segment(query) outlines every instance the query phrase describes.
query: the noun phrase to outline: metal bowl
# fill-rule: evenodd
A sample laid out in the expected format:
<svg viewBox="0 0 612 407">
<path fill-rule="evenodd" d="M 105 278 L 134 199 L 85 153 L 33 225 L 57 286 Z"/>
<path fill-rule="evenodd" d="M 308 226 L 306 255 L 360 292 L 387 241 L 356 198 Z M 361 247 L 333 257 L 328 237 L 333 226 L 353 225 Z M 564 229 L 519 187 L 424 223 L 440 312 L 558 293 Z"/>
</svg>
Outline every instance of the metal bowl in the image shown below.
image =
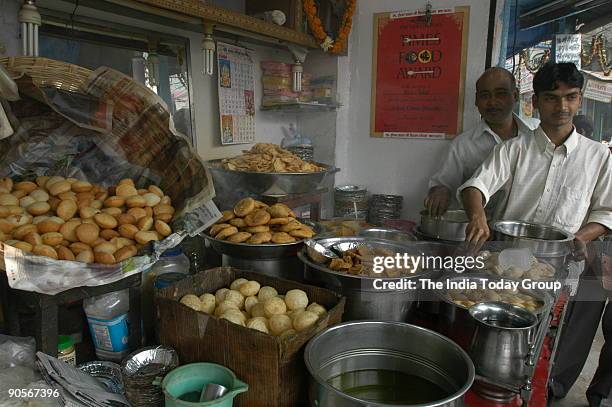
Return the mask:
<svg viewBox="0 0 612 407">
<path fill-rule="evenodd" d="M 407 232 L 397 230 L 389 228 L 368 228 L 360 231 L 357 235 L 359 237 L 364 237 L 376 239 L 387 240 L 398 242 L 405 242 L 416 241 L 417 239 L 415 236 Z"/>
<path fill-rule="evenodd" d="M 465 230 L 469 222 L 465 211 L 461 210 L 449 210 L 443 215 L 439 217 L 431 216 L 428 211 L 425 210 L 420 212 L 421 216 L 420 231 L 426 236 L 432 238 L 449 241 L 465 241 L 466 235 Z"/>
<path fill-rule="evenodd" d="M 216 239 L 212 237 L 205 235 L 205 237 L 210 243 L 213 248 L 217 253 L 238 258 L 259 260 L 264 259 L 273 259 L 292 256 L 296 255 L 304 244 L 304 240 L 282 244 L 257 244 L 235 243 Z"/>
<path fill-rule="evenodd" d="M 412 279 L 429 278 L 436 278 L 440 271 L 436 270 L 426 270 L 418 273 L 402 276 L 398 278 L 361 276 L 338 272 L 330 269 L 324 264 L 317 263 L 308 256 L 306 249 L 302 249 L 298 254 L 299 259 L 303 262 L 305 267 L 304 276 L 308 282 L 324 286 L 347 297 L 343 318 L 345 321 L 365 319 L 372 320 L 383 320 L 406 321 L 412 314 L 421 293 L 419 289 L 377 289 L 375 285 L 377 280 L 381 280 L 395 283 Z M 391 250 L 395 253 L 402 253 L 452 254 L 454 246 L 428 242 L 407 242 L 403 243 L 360 237 L 346 237 L 344 238 L 327 238 L 318 240 L 324 247 L 336 247 L 343 244 L 357 245 L 366 244 L 371 247 L 379 247 Z"/>
<path fill-rule="evenodd" d="M 286 257 L 295 256 L 304 245 L 304 240 L 299 240 L 295 242 L 280 244 L 271 243 L 259 244 L 235 243 L 217 239 L 213 237 L 203 234 L 203 235 L 217 253 L 241 259 L 251 259 L 255 260 L 276 259 Z M 322 229 L 318 224 L 312 222 L 299 219 L 301 223 L 310 226 L 315 231 L 315 235 L 319 235 Z"/>
<path fill-rule="evenodd" d="M 228 170 L 222 167 L 222 160 L 205 161 L 205 165 L 209 170 L 212 176 L 215 186 L 220 185 L 230 186 L 234 189 L 245 190 L 257 195 L 280 195 L 295 194 L 311 192 L 320 188 L 331 175 L 340 170 L 333 166 L 314 162 L 317 165 L 326 169 L 323 171 L 308 173 L 266 173 L 239 171 Z"/>
<path fill-rule="evenodd" d="M 503 220 L 492 223 L 492 228 L 495 240 L 515 242 L 513 246 L 530 248 L 535 257 L 561 257 L 570 254 L 572 250 L 572 241 L 575 239 L 573 234 L 558 228 L 546 225 L 520 221 Z"/>
</svg>

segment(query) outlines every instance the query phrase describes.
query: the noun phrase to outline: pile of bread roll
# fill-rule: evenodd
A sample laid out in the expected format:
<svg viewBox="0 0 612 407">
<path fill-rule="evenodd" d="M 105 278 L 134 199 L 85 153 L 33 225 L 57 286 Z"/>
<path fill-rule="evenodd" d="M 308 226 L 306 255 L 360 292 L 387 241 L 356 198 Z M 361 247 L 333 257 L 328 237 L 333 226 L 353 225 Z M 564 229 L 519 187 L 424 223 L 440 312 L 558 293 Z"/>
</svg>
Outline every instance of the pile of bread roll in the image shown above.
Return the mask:
<svg viewBox="0 0 612 407">
<path fill-rule="evenodd" d="M 59 176 L 38 176 L 35 181 L 14 182 L 11 178 L 0 178 L 0 241 L 26 252 L 59 260 L 67 260 L 88 263 L 115 264 L 136 255 L 138 250 L 150 241 L 161 240 L 172 233 L 170 224 L 175 210 L 171 204 L 171 200 L 158 186 L 152 185 L 145 189 L 137 189 L 132 179 L 123 179 L 116 186 L 106 187 L 73 178 L 66 178 Z"/>
<path fill-rule="evenodd" d="M 283 338 L 296 334 L 313 326 L 327 311 L 324 307 L 314 302 L 310 304 L 307 294 L 302 290 L 296 289 L 290 290 L 284 295 L 279 295 L 276 289 L 270 286 L 261 286 L 257 281 L 240 278 L 232 282 L 229 288 L 221 288 L 214 294 L 206 293 L 200 296 L 189 294 L 182 297 L 180 302 L 196 311 L 200 311 L 245 327 Z"/>
</svg>

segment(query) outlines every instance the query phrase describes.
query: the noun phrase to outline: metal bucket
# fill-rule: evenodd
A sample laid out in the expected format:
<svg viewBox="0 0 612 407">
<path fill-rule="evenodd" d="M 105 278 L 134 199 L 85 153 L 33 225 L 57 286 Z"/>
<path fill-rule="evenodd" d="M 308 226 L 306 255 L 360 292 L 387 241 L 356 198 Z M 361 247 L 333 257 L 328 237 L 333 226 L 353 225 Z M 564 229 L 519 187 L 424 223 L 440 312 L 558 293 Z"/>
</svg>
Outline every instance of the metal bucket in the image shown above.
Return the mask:
<svg viewBox="0 0 612 407">
<path fill-rule="evenodd" d="M 469 308 L 469 313 L 476 323 L 476 328 L 468 352 L 475 366 L 477 374 L 497 383 L 520 387 L 531 375 L 532 369 L 528 362 L 535 344 L 538 320 L 535 314 L 521 307 L 515 306 L 500 302 L 488 302 L 475 305 Z"/>
<path fill-rule="evenodd" d="M 336 325 L 319 334 L 309 342 L 305 350 L 305 363 L 310 374 L 309 397 L 311 406 L 326 407 L 367 407 L 387 405 L 453 407 L 463 406 L 463 397 L 473 383 L 475 375 L 473 363 L 464 350 L 448 339 L 432 331 L 406 323 L 374 321 L 361 321 Z"/>
</svg>

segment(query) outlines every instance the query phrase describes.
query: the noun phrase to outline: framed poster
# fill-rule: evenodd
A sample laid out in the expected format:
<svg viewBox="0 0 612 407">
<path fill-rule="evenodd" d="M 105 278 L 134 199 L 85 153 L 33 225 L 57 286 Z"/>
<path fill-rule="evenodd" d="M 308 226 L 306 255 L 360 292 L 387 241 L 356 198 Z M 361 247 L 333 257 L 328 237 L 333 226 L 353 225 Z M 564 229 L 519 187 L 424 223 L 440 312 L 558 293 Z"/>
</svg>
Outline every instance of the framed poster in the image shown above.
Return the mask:
<svg viewBox="0 0 612 407">
<path fill-rule="evenodd" d="M 220 121 L 221 141 L 223 145 L 232 144 L 252 143 L 255 139 L 254 76 L 254 63 L 249 49 L 219 42 L 218 41 L 217 45 L 218 65 L 218 86 Z"/>
<path fill-rule="evenodd" d="M 424 11 L 400 11 L 374 14 L 371 120 L 371 137 L 427 138 L 451 138 L 462 132 L 469 14 L 469 6 L 432 10 L 428 19 Z"/>
</svg>

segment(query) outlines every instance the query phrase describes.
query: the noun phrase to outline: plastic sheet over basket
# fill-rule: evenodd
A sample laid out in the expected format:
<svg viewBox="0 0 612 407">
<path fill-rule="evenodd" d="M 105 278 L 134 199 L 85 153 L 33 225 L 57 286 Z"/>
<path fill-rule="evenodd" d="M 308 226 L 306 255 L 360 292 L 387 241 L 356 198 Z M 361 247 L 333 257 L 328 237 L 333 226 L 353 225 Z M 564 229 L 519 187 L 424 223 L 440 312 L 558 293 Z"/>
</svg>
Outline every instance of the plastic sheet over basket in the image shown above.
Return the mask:
<svg viewBox="0 0 612 407">
<path fill-rule="evenodd" d="M 111 283 L 149 268 L 165 250 L 179 244 L 184 236 L 199 233 L 219 218 L 220 214 L 212 201 L 214 191 L 211 178 L 202 161 L 184 138 L 176 133 L 166 106 L 162 100 L 150 90 L 126 76 L 109 68 L 101 68 L 84 76 L 81 83 L 76 83 L 77 93 L 42 85 L 40 65 L 67 65 L 66 72 L 89 72 L 81 68 L 41 58 L 0 58 L 0 63 L 5 65 L 18 84 L 21 99 L 7 104 L 12 125 L 16 130 L 14 135 L 0 141 L 0 177 L 8 176 L 17 180 L 29 180 L 41 175 L 57 175 L 76 178 L 107 186 L 114 185 L 124 178 L 132 178 L 138 189 L 155 183 L 171 198 L 176 211 L 172 226 L 175 233 L 161 241 L 147 247 L 137 256 L 111 266 L 54 260 L 29 254 L 0 243 L 0 269 L 6 270 L 11 288 L 50 294 L 54 294 L 80 286 L 94 286 Z"/>
</svg>

